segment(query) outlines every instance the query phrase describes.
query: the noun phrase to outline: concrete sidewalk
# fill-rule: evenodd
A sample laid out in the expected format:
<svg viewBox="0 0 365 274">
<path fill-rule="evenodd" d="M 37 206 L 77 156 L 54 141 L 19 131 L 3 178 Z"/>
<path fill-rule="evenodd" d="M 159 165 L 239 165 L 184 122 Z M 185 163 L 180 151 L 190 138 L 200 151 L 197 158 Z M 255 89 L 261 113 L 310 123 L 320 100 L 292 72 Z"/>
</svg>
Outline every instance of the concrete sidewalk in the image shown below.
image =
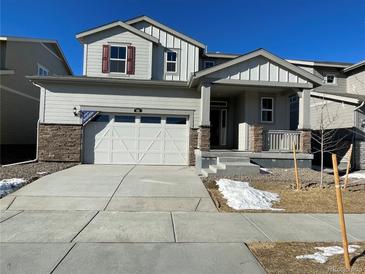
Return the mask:
<svg viewBox="0 0 365 274">
<path fill-rule="evenodd" d="M 2 214 L 3 220 L 0 225 L 1 245 L 1 273 L 21 273 L 21 269 L 27 269 L 27 273 L 36 273 L 49 272 L 55 269 L 55 273 L 91 273 L 112 272 L 135 273 L 263 273 L 262 269 L 244 243 L 259 241 L 340 241 L 341 237 L 337 222 L 337 214 L 305 214 L 259 213 L 246 214 L 232 213 L 176 212 L 128 212 L 106 211 L 8 211 Z M 351 214 L 346 216 L 349 242 L 365 241 L 365 214 Z"/>
</svg>

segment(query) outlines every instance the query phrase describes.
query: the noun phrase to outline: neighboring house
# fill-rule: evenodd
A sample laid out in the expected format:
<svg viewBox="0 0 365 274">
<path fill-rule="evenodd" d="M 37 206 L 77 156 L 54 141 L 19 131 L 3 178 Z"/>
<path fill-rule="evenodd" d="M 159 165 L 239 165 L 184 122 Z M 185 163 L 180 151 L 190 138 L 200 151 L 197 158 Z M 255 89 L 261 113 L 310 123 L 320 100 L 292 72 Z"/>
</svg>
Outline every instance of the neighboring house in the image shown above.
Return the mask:
<svg viewBox="0 0 365 274">
<path fill-rule="evenodd" d="M 365 60 L 356 64 L 338 64 L 338 66 L 332 65 L 331 70 L 321 70 L 324 80 L 324 84 L 320 87 L 313 90 L 311 94 L 312 96 L 311 102 L 312 128 L 318 131 L 322 124 L 326 131 L 335 133 L 334 140 L 329 143 L 335 145 L 338 139 L 342 141 L 334 148 L 335 152 L 339 155 L 343 162 L 347 162 L 349 153 L 349 148 L 351 143 L 354 145 L 352 161 L 354 169 L 365 169 Z M 329 158 L 329 152 L 326 157 Z"/>
<path fill-rule="evenodd" d="M 9 163 L 14 161 L 34 159 L 36 150 L 35 147 L 37 140 L 37 122 L 39 118 L 39 108 L 40 94 L 39 87 L 34 86 L 25 76 L 36 75 L 42 76 L 51 75 L 72 75 L 72 72 L 57 42 L 53 40 L 48 40 L 16 37 L 0 36 L 0 80 L 1 122 L 1 134 L 0 138 L 1 150 L 1 164 Z"/>
<path fill-rule="evenodd" d="M 106 164 L 196 165 L 204 174 L 211 173 L 225 174 L 256 173 L 260 170 L 257 164 L 267 167 L 291 167 L 293 145 L 298 151 L 298 158 L 301 166 L 311 167 L 310 91 L 323 85 L 323 77 L 292 61 L 287 61 L 263 49 L 259 49 L 239 56 L 219 53 L 207 53 L 205 45 L 146 16 L 142 16 L 125 22 L 118 21 L 85 31 L 76 36 L 84 48 L 83 76 L 44 76 L 30 77 L 31 81 L 41 87 L 41 97 L 39 143 L 39 159 L 45 161 L 70 161 Z M 291 102 L 298 105 L 291 108 Z"/>
</svg>

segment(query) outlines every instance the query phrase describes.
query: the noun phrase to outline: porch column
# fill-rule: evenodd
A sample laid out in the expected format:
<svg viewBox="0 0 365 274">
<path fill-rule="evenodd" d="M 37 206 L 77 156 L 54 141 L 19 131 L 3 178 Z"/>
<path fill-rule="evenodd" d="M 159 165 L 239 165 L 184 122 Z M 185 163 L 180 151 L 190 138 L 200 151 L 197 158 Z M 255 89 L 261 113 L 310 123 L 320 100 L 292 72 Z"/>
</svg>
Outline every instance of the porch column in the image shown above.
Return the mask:
<svg viewBox="0 0 365 274">
<path fill-rule="evenodd" d="M 205 151 L 210 149 L 210 106 L 211 88 L 210 84 L 204 83 L 203 83 L 201 87 L 201 100 L 200 125 L 198 131 L 198 148 L 201 150 L 205 150 Z"/>
<path fill-rule="evenodd" d="M 211 86 L 208 84 L 204 83 L 201 87 L 201 109 L 200 122 L 200 126 L 210 126 L 210 104 L 211 90 Z"/>
<path fill-rule="evenodd" d="M 310 116 L 310 90 L 306 89 L 303 89 L 302 92 L 298 92 L 299 100 L 299 118 L 298 129 L 302 130 L 303 129 L 311 129 Z"/>
<path fill-rule="evenodd" d="M 300 141 L 299 148 L 301 152 L 306 153 L 311 153 L 311 131 L 310 110 L 310 90 L 306 89 L 303 89 L 302 92 L 298 92 L 299 98 L 299 117 L 298 130 L 300 130 L 301 131 L 300 136 Z"/>
</svg>

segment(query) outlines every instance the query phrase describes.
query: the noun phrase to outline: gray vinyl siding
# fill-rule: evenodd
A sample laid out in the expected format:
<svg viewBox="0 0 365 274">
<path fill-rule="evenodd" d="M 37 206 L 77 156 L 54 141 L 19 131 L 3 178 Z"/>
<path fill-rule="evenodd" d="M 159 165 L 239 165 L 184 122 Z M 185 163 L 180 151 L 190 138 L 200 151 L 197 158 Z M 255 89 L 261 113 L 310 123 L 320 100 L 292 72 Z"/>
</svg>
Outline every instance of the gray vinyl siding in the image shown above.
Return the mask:
<svg viewBox="0 0 365 274">
<path fill-rule="evenodd" d="M 116 86 L 95 86 L 91 85 L 85 86 L 50 85 L 46 87 L 44 114 L 44 123 L 51 123 L 80 124 L 80 118 L 73 115 L 73 108 L 83 106 L 126 108 L 142 108 L 157 109 L 161 109 L 161 114 L 163 114 L 163 110 L 171 110 L 194 111 L 194 124 L 198 125 L 200 114 L 200 94 L 194 90 L 185 88 L 178 88 L 174 87 L 168 88 L 136 87 Z"/>
<path fill-rule="evenodd" d="M 6 69 L 14 69 L 16 74 L 10 75 L 4 75 L 0 76 L 0 85 L 6 88 L 1 88 L 0 94 L 1 100 L 0 112 L 1 120 L 1 133 L 0 140 L 1 144 L 36 144 L 36 125 L 38 120 L 40 89 L 32 84 L 25 76 L 37 75 L 38 71 L 38 63 L 49 70 L 49 75 L 67 75 L 68 71 L 65 66 L 62 60 L 45 46 L 40 43 L 32 42 L 24 42 L 6 41 Z M 7 90 L 10 89 L 22 94 L 22 95 Z"/>
<path fill-rule="evenodd" d="M 355 70 L 349 74 L 348 78 L 347 79 L 347 92 L 349 93 L 365 95 L 365 69 L 363 66 L 362 68 Z"/>
<path fill-rule="evenodd" d="M 327 74 L 334 74 L 336 78 L 336 83 L 334 84 L 329 84 L 323 83 L 323 85 L 318 87 L 314 89 L 314 91 L 319 92 L 326 92 L 345 93 L 346 91 L 346 76 L 341 70 L 343 69 L 339 69 L 327 67 L 314 67 L 314 69 L 313 74 L 317 76 L 321 77 L 324 79 Z"/>
<path fill-rule="evenodd" d="M 133 24 L 134 27 L 158 39 L 160 44 L 154 47 L 153 62 L 153 79 L 158 80 L 188 81 L 191 74 L 199 70 L 199 48 L 155 26 L 143 21 Z M 165 62 L 165 53 L 167 49 L 172 49 L 178 51 L 178 64 L 177 73 L 166 73 Z"/>
<path fill-rule="evenodd" d="M 328 104 L 324 107 L 323 114 L 324 126 L 326 129 L 343 128 L 347 128 L 355 126 L 354 117 L 354 112 L 355 106 L 343 103 L 311 97 L 311 121 L 312 129 L 316 130 L 320 129 L 322 108 L 323 104 Z"/>
<path fill-rule="evenodd" d="M 152 42 L 145 39 L 135 34 L 118 27 L 116 27 L 111 29 L 91 35 L 85 38 L 85 49 L 84 58 L 87 58 L 84 62 L 85 69 L 84 72 L 87 76 L 100 77 L 128 78 L 135 79 L 152 79 Z M 135 74 L 131 75 L 115 73 L 102 73 L 102 49 L 103 45 L 113 45 L 111 44 L 130 45 L 136 47 L 135 68 Z"/>
</svg>

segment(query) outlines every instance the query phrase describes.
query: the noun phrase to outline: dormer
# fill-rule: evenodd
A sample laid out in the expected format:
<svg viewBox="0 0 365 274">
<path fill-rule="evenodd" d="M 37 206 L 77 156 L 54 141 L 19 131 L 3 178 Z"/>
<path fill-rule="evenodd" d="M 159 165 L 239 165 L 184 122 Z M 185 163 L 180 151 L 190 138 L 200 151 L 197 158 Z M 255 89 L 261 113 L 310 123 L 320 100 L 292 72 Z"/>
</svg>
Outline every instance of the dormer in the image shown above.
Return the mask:
<svg viewBox="0 0 365 274">
<path fill-rule="evenodd" d="M 153 45 L 160 43 L 157 39 L 121 21 L 117 21 L 78 34 L 76 37 L 84 46 L 83 74 L 86 76 L 97 77 L 105 77 L 139 79 L 152 79 L 152 67 Z"/>
</svg>

